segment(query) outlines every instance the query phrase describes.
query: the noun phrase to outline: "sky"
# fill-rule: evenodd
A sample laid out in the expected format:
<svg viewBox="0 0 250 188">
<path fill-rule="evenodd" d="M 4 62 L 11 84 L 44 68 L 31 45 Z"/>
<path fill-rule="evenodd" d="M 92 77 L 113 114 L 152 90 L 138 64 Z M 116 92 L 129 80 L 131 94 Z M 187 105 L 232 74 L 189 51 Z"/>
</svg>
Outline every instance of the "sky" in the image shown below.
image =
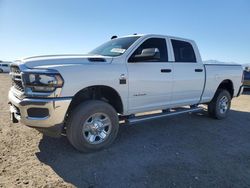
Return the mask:
<svg viewBox="0 0 250 188">
<path fill-rule="evenodd" d="M 135 33 L 152 34 L 159 34 L 175 36 L 187 38 L 195 40 L 200 50 L 203 61 L 213 59 L 227 62 L 246 63 L 250 63 L 250 0 L 244 0 L 147 0 L 77 0 L 5 0 L 0 0 L 0 60 L 14 60 L 29 56 L 51 54 L 85 54 L 109 39 L 113 35 L 121 36 Z"/>
</svg>

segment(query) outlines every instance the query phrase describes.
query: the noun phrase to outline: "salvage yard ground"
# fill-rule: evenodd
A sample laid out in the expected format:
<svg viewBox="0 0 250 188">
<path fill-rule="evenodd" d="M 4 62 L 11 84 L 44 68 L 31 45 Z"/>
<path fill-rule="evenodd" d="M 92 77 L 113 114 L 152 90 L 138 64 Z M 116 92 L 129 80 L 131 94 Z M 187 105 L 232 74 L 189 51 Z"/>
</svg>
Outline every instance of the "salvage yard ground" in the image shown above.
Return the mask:
<svg viewBox="0 0 250 188">
<path fill-rule="evenodd" d="M 215 120 L 208 117 L 205 112 L 201 114 L 184 115 L 156 120 L 129 126 L 122 126 L 117 139 L 111 147 L 103 151 L 87 154 L 78 153 L 68 142 L 66 138 L 55 139 L 43 136 L 35 130 L 19 124 L 12 125 L 9 121 L 7 92 L 10 86 L 9 74 L 0 74 L 0 187 L 99 187 L 220 187 L 250 187 L 250 93 L 245 93 L 240 97 L 233 100 L 230 116 L 225 120 Z"/>
</svg>

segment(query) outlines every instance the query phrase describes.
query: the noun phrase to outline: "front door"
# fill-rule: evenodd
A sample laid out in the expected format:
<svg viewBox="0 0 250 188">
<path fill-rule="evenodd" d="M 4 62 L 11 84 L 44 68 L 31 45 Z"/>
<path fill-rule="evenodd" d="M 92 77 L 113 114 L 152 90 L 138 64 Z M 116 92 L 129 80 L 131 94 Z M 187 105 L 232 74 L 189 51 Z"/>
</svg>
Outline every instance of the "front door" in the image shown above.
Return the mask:
<svg viewBox="0 0 250 188">
<path fill-rule="evenodd" d="M 129 76 L 129 112 L 134 113 L 144 111 L 148 111 L 158 109 L 162 109 L 167 108 L 169 104 L 171 104 L 173 81 L 172 63 L 168 63 L 168 53 L 166 39 L 164 38 L 149 38 L 144 41 L 133 53 L 129 59 L 127 64 Z"/>
</svg>

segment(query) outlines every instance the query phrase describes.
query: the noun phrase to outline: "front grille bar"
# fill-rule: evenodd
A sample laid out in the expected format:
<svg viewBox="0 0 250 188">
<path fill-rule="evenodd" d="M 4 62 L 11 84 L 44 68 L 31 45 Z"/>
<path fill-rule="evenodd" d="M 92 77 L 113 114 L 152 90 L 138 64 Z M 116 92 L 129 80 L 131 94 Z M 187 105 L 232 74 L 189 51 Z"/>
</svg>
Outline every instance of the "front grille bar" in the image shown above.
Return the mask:
<svg viewBox="0 0 250 188">
<path fill-rule="evenodd" d="M 12 84 L 14 87 L 16 89 L 22 92 L 24 92 L 24 88 L 23 86 L 21 72 L 20 68 L 16 65 L 11 65 L 10 70 L 11 70 L 10 74 L 12 78 Z"/>
</svg>

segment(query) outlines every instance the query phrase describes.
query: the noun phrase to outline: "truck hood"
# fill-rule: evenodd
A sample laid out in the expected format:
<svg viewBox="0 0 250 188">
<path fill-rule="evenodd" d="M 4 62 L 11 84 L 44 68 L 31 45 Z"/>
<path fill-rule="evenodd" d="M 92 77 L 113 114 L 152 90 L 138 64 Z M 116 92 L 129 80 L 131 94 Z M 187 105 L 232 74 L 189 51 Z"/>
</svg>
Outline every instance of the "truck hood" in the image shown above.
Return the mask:
<svg viewBox="0 0 250 188">
<path fill-rule="evenodd" d="M 31 68 L 47 68 L 51 67 L 68 65 L 81 64 L 105 63 L 111 63 L 113 59 L 112 57 L 103 56 L 95 55 L 46 55 L 44 56 L 36 56 L 22 59 L 22 60 L 17 61 L 18 64 L 24 64 L 26 67 Z"/>
</svg>

